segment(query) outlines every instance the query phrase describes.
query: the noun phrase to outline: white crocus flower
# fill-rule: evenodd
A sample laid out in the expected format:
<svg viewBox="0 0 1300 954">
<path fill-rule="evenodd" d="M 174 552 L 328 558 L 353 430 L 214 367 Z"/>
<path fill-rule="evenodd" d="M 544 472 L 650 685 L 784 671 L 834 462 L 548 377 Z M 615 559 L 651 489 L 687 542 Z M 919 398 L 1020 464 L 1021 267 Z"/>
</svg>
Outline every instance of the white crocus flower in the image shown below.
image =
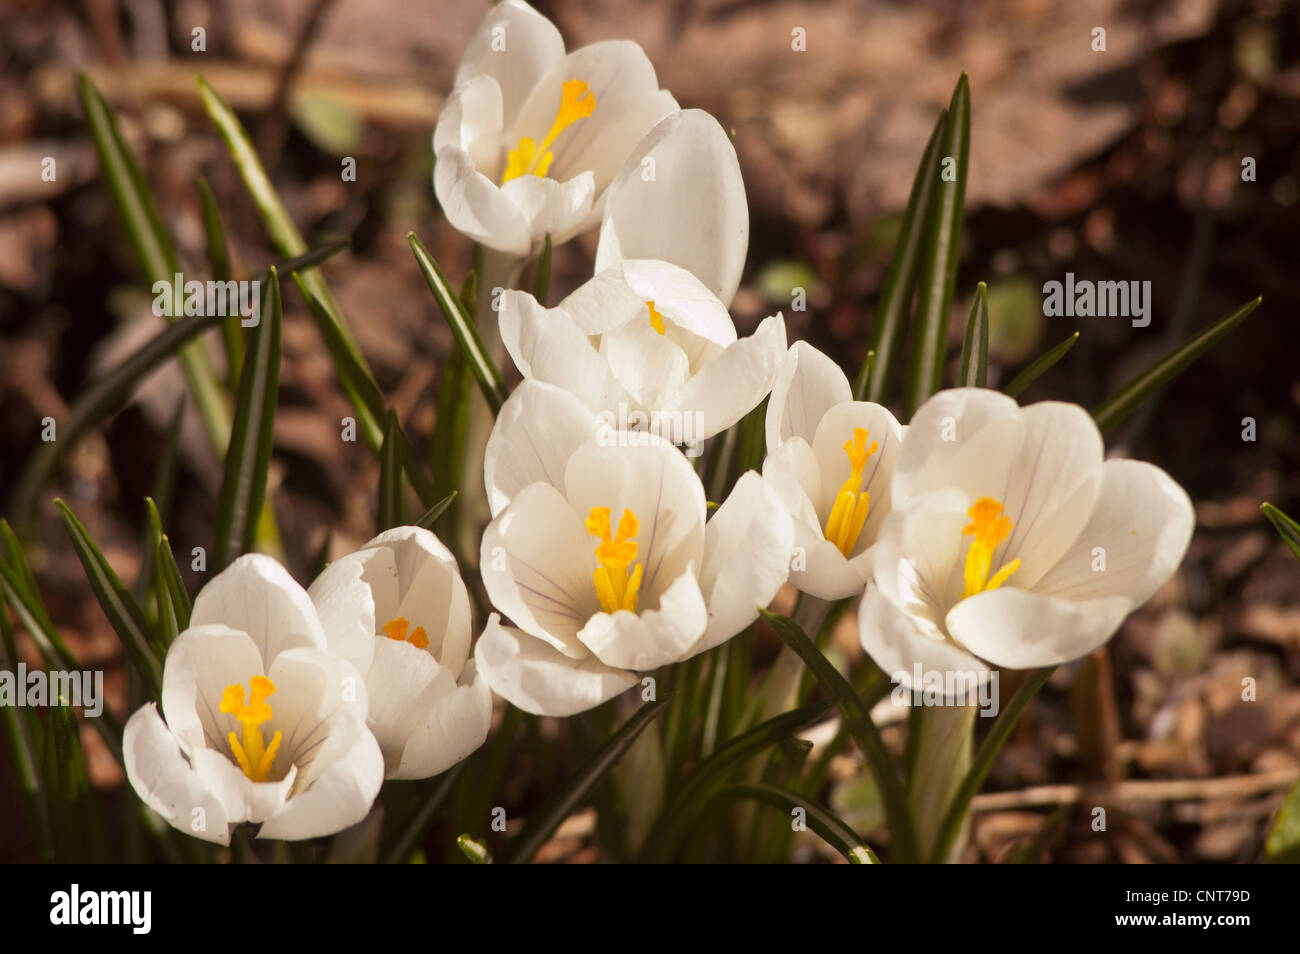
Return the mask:
<svg viewBox="0 0 1300 954">
<path fill-rule="evenodd" d="M 360 821 L 368 812 L 383 782 L 383 755 L 366 724 L 367 698 L 365 684 L 355 666 L 327 650 L 325 635 L 309 595 L 273 558 L 252 554 L 241 557 L 205 585 L 194 603 L 190 625 L 172 644 L 165 659 L 162 695 L 165 723 L 152 702 L 136 712 L 127 723 L 122 742 L 127 777 L 141 799 L 177 829 L 214 843 L 229 844 L 230 826 L 243 822 L 262 824 L 257 837 L 296 840 L 332 834 Z"/>
<path fill-rule="evenodd" d="M 629 260 L 658 259 L 680 266 L 695 275 L 724 305 L 730 305 L 738 288 L 747 253 L 749 229 L 748 205 L 739 163 L 730 138 L 713 116 L 696 108 L 671 114 L 659 122 L 634 151 L 608 190 L 595 261 L 596 273 Z"/>
<path fill-rule="evenodd" d="M 762 470 L 795 521 L 796 547 L 790 582 L 802 591 L 827 601 L 861 593 L 871 574 L 872 545 L 890 508 L 890 483 L 899 453 L 903 429 L 887 409 L 875 403 L 854 401 L 848 380 L 834 361 L 802 340 L 791 347 L 779 369 L 766 412 L 767 457 Z"/>
<path fill-rule="evenodd" d="M 862 644 L 879 666 L 912 686 L 914 671 L 986 675 L 989 668 L 1027 669 L 1055 665 L 1085 656 L 1109 640 L 1129 613 L 1149 599 L 1176 570 L 1189 544 L 1195 518 L 1187 494 L 1160 468 L 1134 460 L 1103 460 L 1102 438 L 1090 416 L 1077 405 L 1048 401 L 1020 408 L 1013 399 L 988 389 L 964 388 L 939 392 L 918 409 L 907 430 L 892 482 L 893 508 L 882 526 L 873 553 L 873 583 L 866 591 L 859 616 Z"/>
<path fill-rule="evenodd" d="M 462 233 L 494 250 L 521 257 L 534 250 L 548 232 L 556 244 L 598 223 L 605 191 L 632 151 L 660 119 L 678 108 L 670 95 L 659 89 L 654 69 L 638 44 L 630 41 L 600 41 L 567 54 L 556 26 L 521 0 L 504 0 L 488 12 L 464 53 L 433 135 L 435 192 L 450 223 Z"/>
<path fill-rule="evenodd" d="M 491 721 L 492 701 L 490 689 L 470 658 L 471 614 L 468 593 L 452 554 L 430 530 L 404 525 L 380 534 L 359 550 L 330 563 L 308 590 L 317 608 L 330 649 L 353 664 L 364 675 L 370 706 L 367 723 L 383 751 L 387 778 L 416 779 L 437 775 L 475 751 L 485 740 Z"/>
<path fill-rule="evenodd" d="M 522 710 L 562 717 L 592 708 L 637 683 L 639 673 L 682 660 L 721 644 L 748 626 L 786 580 L 794 529 L 778 498 L 758 473 L 746 473 L 707 524 L 704 488 L 686 458 L 667 442 L 644 432 L 616 432 L 599 426 L 592 412 L 562 389 L 527 381 L 505 403 L 488 444 L 484 474 L 494 518 L 483 536 L 480 567 L 492 604 L 519 627 L 505 626 L 494 613 L 475 650 L 479 665 L 494 690 Z"/>
<path fill-rule="evenodd" d="M 739 339 L 725 305 L 689 271 L 661 260 L 629 260 L 605 269 L 550 310 L 526 292 L 514 290 L 503 293 L 499 320 L 503 343 L 523 377 L 563 387 L 625 430 L 646 428 L 676 443 L 689 443 L 715 435 L 740 420 L 768 394 L 787 342 L 782 315 L 766 317 L 751 337 Z"/>
</svg>

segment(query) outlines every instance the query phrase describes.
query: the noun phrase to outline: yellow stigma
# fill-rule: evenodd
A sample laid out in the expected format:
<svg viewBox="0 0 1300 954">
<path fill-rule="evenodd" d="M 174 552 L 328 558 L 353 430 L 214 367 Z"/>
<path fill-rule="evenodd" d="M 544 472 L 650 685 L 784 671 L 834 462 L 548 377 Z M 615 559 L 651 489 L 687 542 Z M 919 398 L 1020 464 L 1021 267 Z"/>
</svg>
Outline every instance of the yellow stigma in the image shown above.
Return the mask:
<svg viewBox="0 0 1300 954">
<path fill-rule="evenodd" d="M 856 544 L 868 515 L 870 496 L 865 490 L 861 490 L 864 468 L 869 457 L 877 451 L 879 446 L 875 440 L 867 447 L 869 431 L 863 428 L 854 428 L 853 437 L 842 446 L 850 462 L 850 474 L 838 492 L 825 528 L 825 538 L 836 546 L 844 556 L 848 557 Z"/>
<path fill-rule="evenodd" d="M 242 724 L 242 742 L 233 730 L 228 733 L 228 740 L 233 754 L 244 774 L 253 782 L 264 782 L 268 778 L 281 742 L 281 731 L 276 731 L 269 746 L 265 746 L 261 726 L 273 716 L 272 708 L 265 700 L 277 690 L 274 684 L 266 676 L 253 676 L 250 681 L 249 698 L 246 705 L 244 689 L 240 683 L 225 686 L 219 707 L 221 712 L 232 715 Z"/>
<path fill-rule="evenodd" d="M 1006 564 L 989 579 L 993 553 L 996 547 L 1010 535 L 1014 525 L 1003 513 L 1003 504 L 993 498 L 981 497 L 967 510 L 972 522 L 963 529 L 963 535 L 972 535 L 975 539 L 971 544 L 965 561 L 963 599 L 985 591 L 997 589 L 1017 570 L 1021 562 L 1018 558 Z"/>
<path fill-rule="evenodd" d="M 390 639 L 397 641 L 408 641 L 417 648 L 425 648 L 428 644 L 428 638 L 424 628 L 419 626 L 408 636 L 409 621 L 403 617 L 396 617 L 383 625 L 382 630 L 383 635 Z"/>
<path fill-rule="evenodd" d="M 665 327 L 662 315 L 656 310 L 654 300 L 648 300 L 646 303 L 649 313 L 650 322 L 653 329 L 661 335 L 665 335 Z"/>
<path fill-rule="evenodd" d="M 639 522 L 633 510 L 624 509 L 615 534 L 611 532 L 610 507 L 592 507 L 586 522 L 586 527 L 589 533 L 600 538 L 601 542 L 594 552 L 601 566 L 593 574 L 594 586 L 603 610 L 608 613 L 624 610 L 636 612 L 639 587 L 642 579 L 643 565 L 637 562 L 629 577 L 628 569 L 637 559 L 638 545 L 635 539 L 639 529 Z"/>
<path fill-rule="evenodd" d="M 596 107 L 596 100 L 587 83 L 574 79 L 562 83 L 562 99 L 555 121 L 540 145 L 529 137 L 522 137 L 516 149 L 509 152 L 507 167 L 502 178 L 502 185 L 522 175 L 532 174 L 544 178 L 554 157 L 549 150 L 559 135 L 572 124 L 591 115 Z"/>
</svg>

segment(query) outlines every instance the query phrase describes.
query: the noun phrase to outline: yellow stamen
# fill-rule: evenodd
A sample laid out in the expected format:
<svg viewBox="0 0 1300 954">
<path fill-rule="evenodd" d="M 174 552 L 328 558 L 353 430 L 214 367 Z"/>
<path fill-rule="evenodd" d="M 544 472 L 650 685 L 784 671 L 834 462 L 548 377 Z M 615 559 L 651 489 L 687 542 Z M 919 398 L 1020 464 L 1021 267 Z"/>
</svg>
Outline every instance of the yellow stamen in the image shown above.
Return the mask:
<svg viewBox="0 0 1300 954">
<path fill-rule="evenodd" d="M 981 497 L 967 510 L 972 522 L 963 529 L 963 534 L 975 537 L 969 548 L 965 562 L 963 599 L 987 591 L 997 589 L 1019 568 L 1021 560 L 1017 558 L 1004 565 L 989 579 L 994 549 L 1010 535 L 1014 525 L 1011 520 L 1003 514 L 1004 505 L 991 497 Z"/>
<path fill-rule="evenodd" d="M 655 304 L 653 300 L 647 300 L 646 304 L 648 308 L 650 321 L 652 328 L 661 335 L 665 335 L 665 329 L 663 317 L 655 308 Z"/>
<path fill-rule="evenodd" d="M 247 704 L 242 684 L 232 684 L 225 687 L 219 707 L 221 712 L 234 716 L 241 724 L 240 737 L 233 730 L 228 733 L 228 740 L 235 759 L 246 776 L 254 782 L 264 782 L 268 778 L 283 737 L 277 729 L 270 744 L 266 746 L 260 726 L 272 718 L 273 709 L 265 700 L 277 690 L 274 684 L 266 676 L 255 676 L 250 680 L 249 696 Z"/>
<path fill-rule="evenodd" d="M 415 630 L 408 635 L 409 621 L 403 617 L 397 617 L 384 624 L 381 628 L 383 635 L 390 639 L 398 641 L 408 641 L 417 648 L 426 648 L 429 642 L 426 632 L 423 627 L 417 626 Z"/>
<path fill-rule="evenodd" d="M 870 494 L 861 489 L 866 462 L 879 448 L 878 442 L 874 441 L 867 447 L 868 430 L 854 427 L 853 438 L 842 445 L 850 464 L 850 474 L 838 492 L 825 528 L 825 538 L 837 546 L 843 555 L 848 557 L 855 546 L 868 516 L 870 501 Z"/>
<path fill-rule="evenodd" d="M 521 137 L 517 149 L 509 151 L 507 166 L 502 178 L 502 185 L 520 176 L 528 174 L 545 177 L 554 156 L 549 150 L 559 135 L 572 124 L 591 115 L 596 107 L 596 100 L 587 83 L 574 79 L 562 83 L 562 98 L 555 121 L 539 146 L 531 137 Z"/>
<path fill-rule="evenodd" d="M 624 610 L 636 613 L 638 594 L 643 572 L 643 565 L 637 562 L 629 576 L 628 569 L 638 558 L 638 545 L 635 538 L 639 530 L 639 522 L 633 510 L 624 509 L 615 534 L 611 532 L 610 507 L 592 507 L 585 523 L 589 533 L 600 538 L 601 542 L 594 552 L 601 566 L 593 572 L 593 583 L 603 610 L 608 613 Z"/>
</svg>

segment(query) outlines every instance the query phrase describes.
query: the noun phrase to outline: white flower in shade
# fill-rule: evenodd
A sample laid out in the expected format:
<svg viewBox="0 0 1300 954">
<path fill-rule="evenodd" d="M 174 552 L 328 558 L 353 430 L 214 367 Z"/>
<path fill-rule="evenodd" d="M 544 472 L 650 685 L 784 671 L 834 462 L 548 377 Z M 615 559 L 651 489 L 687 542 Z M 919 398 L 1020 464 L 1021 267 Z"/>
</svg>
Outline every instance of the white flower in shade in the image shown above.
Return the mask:
<svg viewBox="0 0 1300 954">
<path fill-rule="evenodd" d="M 1186 551 L 1194 525 L 1193 508 L 1185 492 L 1161 469 L 1135 460 L 1103 460 L 1102 438 L 1090 416 L 1077 405 L 1048 401 L 1019 408 L 1013 399 L 988 389 L 964 388 L 939 392 L 918 409 L 908 428 L 893 476 L 893 508 L 880 530 L 873 553 L 873 583 L 866 591 L 859 616 L 862 644 L 879 666 L 911 686 L 915 666 L 925 671 L 986 674 L 989 668 L 1027 669 L 1055 665 L 1085 656 L 1110 639 L 1128 614 L 1148 600 L 1176 570 Z"/>
<path fill-rule="evenodd" d="M 366 723 L 367 699 L 365 684 L 354 665 L 326 650 L 325 634 L 308 594 L 273 558 L 252 554 L 241 557 L 205 585 L 195 601 L 189 627 L 170 645 L 164 667 L 162 698 L 165 722 L 152 702 L 134 713 L 124 730 L 123 747 L 126 776 L 141 799 L 177 829 L 209 841 L 228 845 L 231 826 L 243 822 L 262 824 L 257 837 L 296 840 L 332 834 L 360 821 L 368 812 L 383 782 L 383 756 Z"/>
<path fill-rule="evenodd" d="M 767 457 L 762 472 L 795 520 L 796 546 L 790 581 L 802 591 L 829 601 L 861 593 L 871 574 L 872 546 L 891 505 L 890 486 L 904 430 L 886 408 L 874 403 L 854 401 L 847 377 L 829 357 L 804 342 L 796 342 L 787 353 L 776 378 L 766 412 Z"/>
<path fill-rule="evenodd" d="M 491 721 L 492 693 L 470 658 L 471 614 L 468 593 L 452 554 L 431 531 L 406 525 L 383 532 L 359 550 L 332 562 L 311 585 L 309 594 L 317 608 L 329 647 L 363 673 L 370 702 L 367 724 L 383 750 L 387 778 L 416 779 L 439 774 L 476 750 L 485 740 Z"/>
<path fill-rule="evenodd" d="M 467 236 L 501 252 L 523 257 L 533 251 L 548 232 L 556 244 L 598 223 L 605 191 L 632 151 L 661 118 L 678 109 L 672 96 L 659 89 L 654 69 L 639 46 L 631 41 L 604 41 L 565 54 L 564 42 L 554 24 L 520 0 L 504 0 L 488 12 L 464 53 L 433 135 L 435 192 L 450 223 Z"/>
<path fill-rule="evenodd" d="M 504 404 L 486 449 L 485 480 L 494 518 L 483 536 L 480 568 L 490 599 L 518 628 L 503 625 L 494 613 L 475 649 L 479 665 L 494 690 L 525 711 L 559 717 L 590 709 L 637 683 L 637 673 L 683 660 L 721 644 L 748 626 L 786 580 L 794 529 L 779 500 L 757 472 L 746 473 L 707 524 L 704 490 L 685 456 L 654 435 L 600 430 L 592 412 L 564 390 L 527 381 Z"/>
<path fill-rule="evenodd" d="M 751 337 L 739 339 L 726 307 L 692 273 L 665 261 L 629 260 L 603 270 L 553 308 L 544 308 L 529 293 L 512 289 L 502 295 L 499 322 L 503 343 L 523 377 L 565 388 L 620 429 L 647 429 L 677 444 L 693 442 L 721 433 L 755 407 L 769 391 L 786 345 L 784 320 L 780 314 L 765 318 Z"/>
<path fill-rule="evenodd" d="M 634 151 L 608 190 L 595 261 L 596 273 L 628 260 L 657 259 L 680 266 L 695 275 L 724 305 L 730 306 L 739 284 L 747 253 L 749 228 L 748 205 L 737 156 L 729 136 L 709 113 L 691 108 L 671 114 L 659 122 Z"/>
</svg>

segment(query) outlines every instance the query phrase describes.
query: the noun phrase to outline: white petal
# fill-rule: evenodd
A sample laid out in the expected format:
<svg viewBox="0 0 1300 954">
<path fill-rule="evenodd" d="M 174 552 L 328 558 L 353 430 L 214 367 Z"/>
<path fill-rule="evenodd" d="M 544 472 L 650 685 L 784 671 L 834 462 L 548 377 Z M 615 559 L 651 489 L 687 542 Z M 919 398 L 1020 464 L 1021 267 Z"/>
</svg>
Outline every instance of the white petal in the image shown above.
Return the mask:
<svg viewBox="0 0 1300 954">
<path fill-rule="evenodd" d="M 559 303 L 556 309 L 567 315 L 575 326 L 586 336 L 602 335 L 620 327 L 637 318 L 645 310 L 647 298 L 655 298 L 653 294 L 643 297 L 634 290 L 627 279 L 622 265 L 600 270 L 590 279 L 583 283 Z"/>
<path fill-rule="evenodd" d="M 871 576 L 873 561 L 872 549 L 868 547 L 850 559 L 845 558 L 836 545 L 826 540 L 821 529 L 811 530 L 802 525 L 797 531 L 796 546 L 803 549 L 791 570 L 790 582 L 801 591 L 824 600 L 833 600 L 860 595 Z"/>
<path fill-rule="evenodd" d="M 853 556 L 862 553 L 875 539 L 892 503 L 892 478 L 901 450 L 901 427 L 891 413 L 882 406 L 874 403 L 849 401 L 832 407 L 823 415 L 814 435 L 812 449 L 818 462 L 822 483 L 817 501 L 818 515 L 823 527 L 829 518 L 836 496 L 851 474 L 851 467 L 843 445 L 853 440 L 855 428 L 868 430 L 868 446 L 874 442 L 879 447 L 868 459 L 858 491 L 869 493 L 868 516 L 853 550 Z"/>
<path fill-rule="evenodd" d="M 638 44 L 626 40 L 594 43 L 569 53 L 562 61 L 552 66 L 539 80 L 521 108 L 513 128 L 514 137 L 531 137 L 540 145 L 553 124 L 560 104 L 562 83 L 575 78 L 589 84 L 597 106 L 591 116 L 578 121 L 561 133 L 550 149 L 554 156 L 547 175 L 561 182 L 586 171 L 593 172 L 597 196 L 603 192 L 637 144 L 660 118 L 663 105 L 653 67 Z"/>
<path fill-rule="evenodd" d="M 596 194 L 594 181 L 590 172 L 583 172 L 563 181 L 530 175 L 516 177 L 502 186 L 503 193 L 518 207 L 529 224 L 532 245 L 540 244 L 549 232 L 554 245 L 566 241 L 585 228 L 591 216 Z"/>
<path fill-rule="evenodd" d="M 565 654 L 581 658 L 589 654 L 575 636 L 600 606 L 591 577 L 597 565 L 593 552 L 595 546 L 584 525 L 585 515 L 576 514 L 561 492 L 546 483 L 535 483 L 522 490 L 485 530 L 481 546 L 480 569 L 491 603 L 527 632 L 547 642 Z"/>
<path fill-rule="evenodd" d="M 294 795 L 260 829 L 257 837 L 287 840 L 300 840 L 332 834 L 361 821 L 369 811 L 382 785 L 384 772 L 383 756 L 372 734 L 363 726 L 346 723 L 348 744 L 309 788 Z M 334 733 L 342 735 L 339 726 Z"/>
<path fill-rule="evenodd" d="M 296 768 L 291 765 L 285 777 L 263 782 L 254 782 L 246 776 L 229 754 L 222 754 L 212 749 L 199 749 L 192 756 L 195 771 L 202 784 L 220 800 L 226 817 L 231 823 L 248 822 L 259 823 L 270 817 L 285 804 L 296 781 Z"/>
<path fill-rule="evenodd" d="M 703 416 L 705 437 L 717 434 L 734 424 L 756 407 L 771 389 L 779 364 L 786 350 L 786 334 L 783 317 L 779 314 L 764 319 L 752 336 L 736 341 L 694 375 L 678 395 L 677 407 L 684 412 L 697 412 Z"/>
<path fill-rule="evenodd" d="M 474 161 L 467 152 L 453 145 L 445 145 L 436 155 L 434 174 L 435 193 L 449 223 L 460 232 L 470 238 L 498 251 L 517 256 L 527 255 L 532 247 L 531 226 L 521 209 L 505 194 L 499 186 L 476 168 Z"/>
<path fill-rule="evenodd" d="M 393 616 L 407 618 L 411 631 L 422 626 L 429 641 L 427 649 L 454 678 L 458 677 L 467 658 L 472 637 L 469 597 L 453 554 L 430 530 L 414 526 L 399 526 L 384 532 L 366 544 L 367 548 L 389 549 L 394 555 L 398 572 L 399 601 Z"/>
<path fill-rule="evenodd" d="M 735 149 L 725 131 L 709 113 L 694 109 L 673 113 L 659 122 L 626 161 L 608 192 L 596 260 L 596 271 L 629 259 L 661 259 L 683 267 L 698 277 L 726 306 L 730 304 L 738 287 L 747 252 L 749 227 L 747 200 Z M 653 160 L 654 178 L 644 178 L 647 160 Z"/>
<path fill-rule="evenodd" d="M 385 638 L 377 641 L 374 663 L 366 675 L 367 693 L 370 702 L 367 724 L 384 754 L 386 770 L 391 775 L 399 765 L 409 737 L 434 698 L 449 695 L 455 688 L 455 678 L 429 653 L 408 643 Z M 427 689 L 432 693 L 429 702 L 423 705 L 418 704 Z"/>
<path fill-rule="evenodd" d="M 708 629 L 694 652 L 701 652 L 718 645 L 740 632 L 757 618 L 759 606 L 767 606 L 789 576 L 791 555 L 795 540 L 794 524 L 774 489 L 758 473 L 750 471 L 741 476 L 730 494 L 706 525 L 705 554 L 700 582 L 707 599 L 709 611 Z"/>
<path fill-rule="evenodd" d="M 954 477 L 957 456 L 971 446 L 985 425 L 999 418 L 1008 417 L 1018 421 L 1019 409 L 1014 399 L 989 389 L 969 387 L 940 391 L 919 407 L 910 421 L 906 440 L 895 471 L 893 495 L 897 499 L 945 487 L 962 486 Z M 974 463 L 984 462 L 988 470 L 988 488 L 978 492 L 993 496 L 995 487 L 1000 487 L 1018 445 L 1009 443 L 1015 435 L 1008 433 L 988 443 L 988 453 L 980 452 Z M 971 466 L 961 468 L 961 472 L 979 469 Z"/>
<path fill-rule="evenodd" d="M 234 684 L 248 687 L 251 677 L 264 674 L 262 658 L 256 646 L 246 633 L 216 623 L 188 627 L 173 641 L 166 658 L 163 677 L 162 704 L 169 725 L 187 754 L 207 746 L 228 753 L 227 733 L 238 726 L 231 716 L 219 712 L 224 687 Z"/>
<path fill-rule="evenodd" d="M 620 401 L 629 401 L 626 392 L 616 379 L 607 363 L 562 309 L 544 309 L 529 294 L 508 290 L 502 297 L 502 308 L 498 316 L 503 344 L 522 376 L 559 387 L 575 395 L 586 405 L 596 411 L 617 407 Z"/>
<path fill-rule="evenodd" d="M 923 674 L 929 672 L 944 674 L 972 674 L 980 683 L 987 679 L 989 670 L 986 665 L 948 640 L 925 635 L 910 617 L 885 598 L 873 584 L 867 588 L 858 612 L 859 632 L 862 647 L 882 671 L 898 684 L 914 688 L 917 665 Z"/>
<path fill-rule="evenodd" d="M 376 634 L 382 625 L 394 616 L 397 604 L 397 569 L 391 550 L 383 549 L 362 549 L 330 563 L 311 585 L 308 592 L 318 612 L 330 651 L 342 656 L 363 673 L 370 668 Z"/>
<path fill-rule="evenodd" d="M 936 640 L 945 638 L 944 619 L 948 609 L 959 599 L 963 588 L 963 545 L 971 540 L 961 532 L 969 522 L 968 511 L 971 501 L 963 491 L 952 489 L 933 492 L 898 502 L 883 522 L 872 549 L 872 576 L 882 595 L 911 618 L 914 625 Z"/>
<path fill-rule="evenodd" d="M 1018 589 L 1029 589 L 1064 554 L 1087 521 L 1100 490 L 1103 446 L 1101 436 L 1090 415 L 1077 405 L 1058 402 L 1043 402 L 1028 406 L 1020 411 L 1025 434 L 1003 495 L 997 497 L 1014 525 L 1010 535 L 994 552 L 993 567 L 1000 567 L 1017 558 L 1022 561 L 1011 582 Z"/>
<path fill-rule="evenodd" d="M 820 466 L 808 442 L 803 437 L 793 437 L 769 452 L 763 464 L 763 476 L 770 484 L 798 526 L 804 527 L 822 536 L 823 522 L 818 512 L 821 495 L 822 482 Z"/>
<path fill-rule="evenodd" d="M 497 515 L 526 486 L 540 481 L 562 489 L 565 465 L 576 448 L 595 434 L 597 427 L 596 414 L 571 393 L 557 386 L 534 380 L 526 380 L 517 387 L 501 408 L 487 443 L 484 462 L 484 477 L 492 515 Z"/>
<path fill-rule="evenodd" d="M 492 694 L 487 680 L 477 671 L 475 661 L 469 660 L 462 673 L 461 684 L 451 693 L 432 702 L 410 734 L 398 768 L 390 777 L 401 779 L 419 779 L 439 774 L 465 758 L 483 744 L 490 728 L 492 712 Z"/>
<path fill-rule="evenodd" d="M 703 554 L 706 507 L 702 483 L 687 459 L 671 445 L 650 435 L 639 435 L 645 443 L 606 447 L 593 440 L 580 447 L 569 460 L 565 475 L 566 496 L 573 511 L 584 521 L 594 507 L 609 507 L 612 528 L 616 528 L 624 510 L 631 510 L 639 520 L 638 559 L 644 567 L 640 593 L 641 607 L 656 609 L 658 597 L 692 564 L 700 567 Z M 588 536 L 588 554 L 599 542 Z M 585 581 L 592 588 L 590 571 Z"/>
<path fill-rule="evenodd" d="M 688 270 L 662 260 L 631 259 L 622 263 L 619 269 L 629 289 L 640 302 L 654 300 L 657 311 L 672 325 L 691 336 L 716 346 L 708 353 L 713 354 L 738 340 L 737 333 L 726 307 L 716 294 Z M 672 328 L 666 326 L 666 330 L 675 341 L 679 336 L 671 335 Z"/>
<path fill-rule="evenodd" d="M 521 0 L 504 0 L 490 9 L 465 48 L 454 79 L 454 88 L 478 76 L 490 76 L 499 84 L 503 106 L 504 128 L 511 128 L 525 99 L 545 72 L 563 59 L 565 47 L 562 37 L 553 23 Z"/>
<path fill-rule="evenodd" d="M 495 80 L 488 76 L 479 76 L 452 90 L 439 115 L 433 138 L 433 149 L 435 156 L 444 148 L 450 146 L 463 151 L 469 156 L 478 172 L 494 181 L 499 177 L 502 158 L 501 140 L 502 134 L 502 110 L 501 91 Z"/>
<path fill-rule="evenodd" d="M 303 647 L 325 648 L 326 642 L 315 608 L 307 593 L 277 561 L 261 554 L 248 554 L 240 557 L 203 587 L 194 602 L 190 625 L 221 624 L 248 634 L 261 653 L 264 665 L 268 667 L 278 654 L 290 648 Z"/>
<path fill-rule="evenodd" d="M 330 653 L 311 649 L 295 649 L 280 655 L 267 673 L 277 690 L 268 700 L 273 710 L 272 719 L 262 728 L 268 743 L 275 730 L 282 732 L 282 742 L 272 770 L 273 776 L 291 762 L 298 769 L 297 792 L 305 789 L 341 755 L 341 744 L 351 744 L 350 738 L 339 740 L 339 727 L 346 724 L 364 725 L 368 709 L 368 696 L 364 677 L 347 661 Z"/>
<path fill-rule="evenodd" d="M 996 666 L 1013 669 L 1027 669 L 1056 665 L 1083 657 L 1099 647 L 1113 635 L 1134 604 L 1125 597 L 1114 597 L 1078 602 L 1028 592 L 1005 586 L 961 601 L 948 612 L 947 625 L 953 637 L 970 651 Z"/>
<path fill-rule="evenodd" d="M 766 436 L 769 453 L 792 437 L 800 437 L 811 444 L 822 416 L 832 407 L 852 400 L 852 390 L 845 374 L 833 360 L 806 342 L 797 341 L 789 349 L 777 370 L 766 414 Z"/>
<path fill-rule="evenodd" d="M 708 611 L 695 572 L 691 564 L 662 594 L 657 608 L 640 610 L 636 613 L 621 611 L 611 614 L 602 611 L 593 616 L 578 634 L 578 638 L 602 663 L 613 668 L 642 671 L 654 669 L 682 658 L 703 637 L 708 621 Z"/>
<path fill-rule="evenodd" d="M 1111 460 L 1103 464 L 1101 491 L 1094 511 L 1072 547 L 1034 587 L 1035 592 L 1081 601 L 1121 595 L 1140 607 L 1174 573 L 1185 554 L 1194 528 L 1194 511 L 1186 492 L 1161 469 L 1141 461 Z M 1104 556 L 1104 569 L 1093 570 L 1094 565 L 1101 567 L 1098 556 Z"/>
<path fill-rule="evenodd" d="M 673 406 L 689 375 L 689 360 L 684 351 L 665 335 L 658 334 L 650 323 L 647 309 L 645 322 L 632 322 L 601 337 L 600 354 L 619 383 L 631 398 L 633 408 L 658 410 Z M 601 410 L 612 410 L 605 405 Z"/>
<path fill-rule="evenodd" d="M 567 716 L 593 708 L 638 683 L 636 673 L 604 666 L 593 655 L 580 660 L 567 657 L 543 642 L 513 628 L 500 625 L 498 614 L 492 614 L 475 648 L 475 662 L 494 691 L 524 711 L 540 715 Z"/>
<path fill-rule="evenodd" d="M 229 845 L 230 826 L 220 801 L 204 785 L 183 754 L 178 741 L 160 717 L 153 703 L 148 703 L 132 715 L 124 729 L 122 742 L 124 767 L 128 780 L 141 800 L 174 827 L 196 837 L 223 845 Z"/>
</svg>

